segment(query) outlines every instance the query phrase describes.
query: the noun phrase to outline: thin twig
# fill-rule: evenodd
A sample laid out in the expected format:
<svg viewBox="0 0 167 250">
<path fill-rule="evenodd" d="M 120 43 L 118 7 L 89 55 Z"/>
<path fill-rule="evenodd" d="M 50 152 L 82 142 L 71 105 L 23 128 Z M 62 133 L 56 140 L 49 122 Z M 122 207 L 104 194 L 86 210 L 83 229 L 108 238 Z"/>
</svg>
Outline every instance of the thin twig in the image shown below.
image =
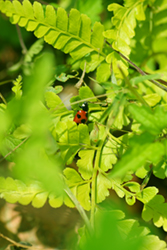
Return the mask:
<svg viewBox="0 0 167 250">
<path fill-rule="evenodd" d="M 0 97 L 5 104 L 6 106 L 7 104 L 7 103 L 5 99 L 1 93 L 0 92 Z"/>
<path fill-rule="evenodd" d="M 20 29 L 21 28 L 17 25 L 19 24 L 16 24 L 16 28 L 18 35 L 21 47 L 22 47 L 22 53 L 25 54 L 27 53 L 27 48 L 26 47 L 23 39 L 22 36 Z"/>
<path fill-rule="evenodd" d="M 167 82 L 165 80 L 161 79 L 156 79 L 157 81 L 167 86 Z M 144 72 L 146 75 L 150 75 L 148 72 L 144 71 Z"/>
<path fill-rule="evenodd" d="M 126 84 L 128 85 L 129 89 L 136 97 L 142 104 L 148 107 L 149 107 L 149 106 L 142 96 L 135 90 L 136 89 L 132 87 L 129 80 L 125 75 L 121 67 L 118 65 L 118 67 L 124 79 Z"/>
<path fill-rule="evenodd" d="M 25 143 L 23 142 L 26 142 L 29 138 L 31 136 L 29 136 L 26 138 L 12 150 L 8 153 L 1 159 L 0 158 L 0 162 L 2 162 L 4 160 L 15 151 L 23 144 Z"/>
<path fill-rule="evenodd" d="M 120 52 L 113 49 L 111 44 L 110 43 L 106 41 L 107 44 L 117 53 L 125 60 L 133 67 L 142 75 L 149 75 L 149 74 L 145 72 L 134 63 L 125 56 Z M 153 84 L 167 92 L 167 88 L 159 83 L 157 81 L 153 80 L 150 79 L 149 81 L 153 83 Z M 164 85 L 167 85 L 167 81 L 166 84 Z M 161 80 L 160 80 L 161 82 L 163 81 Z M 165 82 L 164 80 L 163 83 Z"/>
<path fill-rule="evenodd" d="M 6 81 L 2 81 L 1 80 L 0 85 L 3 85 L 14 81 L 12 80 L 4 80 Z"/>
<path fill-rule="evenodd" d="M 84 68 L 84 69 L 82 73 L 81 77 L 77 83 L 75 85 L 76 88 L 79 89 L 84 81 L 85 74 L 86 70 L 86 63 L 85 61 Z"/>
<path fill-rule="evenodd" d="M 73 105 L 85 102 L 86 101 L 90 101 L 92 99 L 105 97 L 111 94 L 109 93 L 105 93 L 107 94 L 103 94 L 87 98 L 77 101 L 73 102 L 69 104 L 65 105 L 65 107 L 71 107 L 69 106 Z M 60 104 L 56 106 L 57 107 L 52 110 L 51 111 L 51 112 L 55 112 L 54 111 L 62 108 L 62 106 L 60 106 L 64 103 L 63 102 L 61 103 Z"/>
<path fill-rule="evenodd" d="M 119 55 L 123 58 L 130 64 L 132 65 L 130 66 L 132 66 L 142 75 L 149 75 L 149 74 L 145 72 L 141 69 L 139 67 L 126 57 L 120 52 L 116 51 Z M 153 83 L 160 88 L 166 91 L 167 93 L 167 88 L 159 83 L 157 81 L 153 80 L 150 79 L 149 81 Z M 166 84 L 167 86 L 167 83 Z"/>
<path fill-rule="evenodd" d="M 18 243 L 15 241 L 11 239 L 6 236 L 5 236 L 1 233 L 0 232 L 0 237 L 1 237 L 11 243 L 12 243 L 12 245 L 16 246 L 22 249 L 23 248 L 24 249 L 39 250 L 53 250 L 53 248 L 44 248 L 40 247 L 28 246 Z"/>
</svg>

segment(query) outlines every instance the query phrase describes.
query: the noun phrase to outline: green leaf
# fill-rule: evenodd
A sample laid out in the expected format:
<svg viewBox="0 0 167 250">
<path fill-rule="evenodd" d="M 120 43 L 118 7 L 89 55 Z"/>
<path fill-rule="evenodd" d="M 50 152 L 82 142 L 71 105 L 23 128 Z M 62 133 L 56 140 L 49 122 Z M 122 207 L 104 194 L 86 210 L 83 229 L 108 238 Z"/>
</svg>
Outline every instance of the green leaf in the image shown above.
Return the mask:
<svg viewBox="0 0 167 250">
<path fill-rule="evenodd" d="M 147 174 L 150 169 L 150 163 L 149 162 L 147 163 L 143 166 L 138 169 L 137 170 L 135 174 L 137 177 L 142 178 L 142 179 L 146 177 Z"/>
<path fill-rule="evenodd" d="M 166 162 L 162 161 L 160 162 L 155 166 L 153 166 L 153 174 L 157 177 L 162 179 L 166 179 L 165 178 L 167 174 L 167 167 Z"/>
<path fill-rule="evenodd" d="M 115 191 L 118 196 L 118 197 L 123 198 L 125 196 L 125 192 L 124 191 L 120 186 L 121 180 L 118 178 L 110 178 L 110 176 L 108 175 L 112 185 L 112 189 L 115 190 Z"/>
<path fill-rule="evenodd" d="M 95 96 L 92 90 L 87 86 L 82 86 L 79 90 L 79 96 L 75 96 L 70 99 L 70 102 L 73 103 L 73 102 L 85 99 L 90 98 L 91 103 L 92 102 L 96 102 L 98 100 Z M 73 109 L 78 111 L 80 109 L 80 105 L 82 104 L 78 103 L 80 104 L 73 104 L 71 105 Z M 96 107 L 96 108 L 98 107 L 97 104 L 93 104 L 89 103 L 89 110 L 92 107 Z"/>
<path fill-rule="evenodd" d="M 18 147 L 18 146 L 22 141 L 19 139 L 18 139 L 11 135 L 7 136 L 6 136 L 1 143 L 0 151 L 3 156 L 6 157 L 4 156 L 9 155 L 5 158 L 9 161 L 13 161 L 13 158 L 15 154 L 21 151 L 21 147 Z"/>
<path fill-rule="evenodd" d="M 90 199 L 89 195 L 90 191 L 90 183 L 83 180 L 81 177 L 74 169 L 70 168 L 66 168 L 64 171 L 64 174 L 66 178 L 66 182 L 69 187 L 80 203 L 83 207 L 84 209 L 89 210 L 90 210 Z M 68 203 L 64 203 L 67 204 L 68 206 Z"/>
<path fill-rule="evenodd" d="M 136 199 L 134 195 L 127 194 L 125 195 L 125 199 L 127 203 L 127 204 L 131 206 L 134 205 L 135 201 L 136 203 Z"/>
<path fill-rule="evenodd" d="M 54 208 L 58 208 L 58 207 L 62 206 L 64 198 L 63 200 L 63 196 L 56 196 L 56 194 L 52 193 L 50 193 L 49 198 L 49 202 L 50 206 Z"/>
<path fill-rule="evenodd" d="M 145 75 L 139 76 L 132 78 L 131 77 L 130 83 L 133 85 L 137 85 L 137 84 L 142 82 L 146 80 L 152 80 L 161 78 L 161 75 L 159 74 L 152 74 L 150 75 Z"/>
<path fill-rule="evenodd" d="M 77 166 L 79 167 L 79 171 L 82 177 L 86 180 L 91 178 L 93 173 L 93 163 L 95 151 L 94 150 L 90 150 L 89 148 L 89 150 L 85 149 L 86 150 L 80 150 L 78 154 L 78 155 L 81 159 L 80 158 L 77 162 Z"/>
<path fill-rule="evenodd" d="M 106 197 L 109 196 L 109 190 L 107 189 L 110 189 L 112 185 L 110 180 L 102 174 L 101 175 L 100 171 L 97 177 L 97 188 L 98 186 L 97 193 L 97 203 L 99 203 L 103 201 L 103 199 L 104 201 Z"/>
<path fill-rule="evenodd" d="M 167 114 L 164 110 L 162 106 L 158 106 L 153 112 L 150 108 L 144 106 L 140 107 L 136 105 L 132 104 L 130 105 L 129 106 L 129 111 L 137 121 L 141 123 L 143 128 L 150 132 L 151 134 L 156 135 L 161 133 L 162 129 L 164 129 L 167 125 Z"/>
<path fill-rule="evenodd" d="M 61 155 L 64 160 L 64 162 L 67 162 L 67 164 L 70 164 L 75 156 L 76 154 L 79 150 L 81 146 L 79 144 L 79 133 L 78 128 L 76 123 L 69 121 L 68 123 L 60 122 L 59 121 L 56 127 L 57 133 L 57 138 L 59 138 L 59 145 L 61 153 Z"/>
<path fill-rule="evenodd" d="M 42 193 L 37 194 L 33 199 L 32 203 L 32 207 L 33 205 L 36 209 L 37 208 L 43 207 L 48 197 L 48 192 L 44 192 Z"/>
<path fill-rule="evenodd" d="M 125 109 L 126 107 L 124 103 L 121 103 L 119 107 L 119 110 L 117 116 L 116 116 L 113 124 L 116 128 L 121 129 L 122 129 L 123 126 L 127 126 L 130 122 L 130 121 L 125 112 Z M 113 112 L 112 111 L 110 115 L 112 115 Z"/>
<path fill-rule="evenodd" d="M 127 187 L 128 187 L 131 192 L 136 192 L 134 193 L 140 192 L 140 184 L 136 182 L 130 181 L 131 182 L 127 182 L 122 186 Z"/>
<path fill-rule="evenodd" d="M 68 29 L 69 33 L 70 33 L 77 36 L 79 35 L 81 20 L 80 14 L 78 10 L 74 9 L 71 9 L 69 17 L 69 31 Z"/>
<path fill-rule="evenodd" d="M 19 75 L 17 79 L 14 81 L 13 80 L 14 87 L 12 87 L 12 91 L 15 93 L 16 97 L 16 99 L 20 99 L 22 95 L 22 89 L 21 91 L 22 83 L 22 77 Z"/>
<path fill-rule="evenodd" d="M 58 8 L 57 13 L 57 17 L 56 24 L 58 29 L 60 30 L 67 31 L 68 21 L 68 19 L 66 11 L 62 8 Z"/>
<path fill-rule="evenodd" d="M 95 22 L 94 27 L 93 25 L 93 30 L 91 38 L 92 39 L 91 41 L 93 46 L 94 46 L 99 50 L 99 54 L 101 50 L 102 50 L 104 39 L 102 35 L 102 34 L 104 30 L 104 29 L 103 25 L 99 22 Z"/>
<path fill-rule="evenodd" d="M 153 222 L 155 226 L 160 227 L 162 226 L 165 232 L 166 230 L 167 232 L 167 203 L 164 203 L 165 200 L 163 196 L 159 195 L 156 195 L 146 203 L 145 204 L 142 213 L 142 218 L 146 221 L 150 221 L 148 220 L 153 219 Z"/>
<path fill-rule="evenodd" d="M 159 237 L 154 235 L 149 235 L 144 239 L 143 248 L 150 250 L 164 250 L 166 249 L 166 245 L 165 241 L 159 239 Z"/>
<path fill-rule="evenodd" d="M 116 147 L 114 141 L 107 141 L 107 142 L 103 148 L 101 156 L 100 168 L 104 171 L 106 171 L 112 168 L 115 163 L 117 162 L 116 151 Z"/>
<path fill-rule="evenodd" d="M 82 27 L 80 31 L 80 35 L 81 39 L 82 39 L 86 42 L 89 42 L 90 44 L 91 36 L 91 22 L 90 18 L 86 15 L 85 14 L 81 14 L 81 19 Z"/>
<path fill-rule="evenodd" d="M 109 127 L 113 125 L 119 113 L 119 110 L 122 105 L 125 104 L 125 97 L 123 93 L 120 94 L 115 96 L 114 97 L 112 103 L 109 105 L 108 106 L 104 112 L 102 114 L 101 118 L 99 120 L 100 123 L 102 123 L 107 119 L 108 119 L 108 123 L 107 121 Z"/>
<path fill-rule="evenodd" d="M 128 74 L 128 65 L 126 61 L 122 59 L 122 58 L 119 54 L 114 51 L 110 53 L 106 56 L 106 62 L 109 64 L 111 64 L 111 70 L 113 70 L 115 77 L 119 79 L 123 79 L 123 76 L 120 70 L 118 69 L 121 68 L 124 73 L 125 76 L 129 75 Z M 111 72 L 112 74 L 112 71 Z"/>
<path fill-rule="evenodd" d="M 97 124 L 96 121 L 93 126 L 93 129 L 91 130 L 90 137 L 91 144 L 95 146 L 95 144 L 96 146 L 99 141 L 99 133 L 100 129 Z"/>
<path fill-rule="evenodd" d="M 0 189 L 1 197 L 5 199 L 7 202 L 14 203 L 18 202 L 21 204 L 26 205 L 30 203 L 31 202 L 34 207 L 42 207 L 45 203 L 48 196 L 48 192 L 45 191 L 40 183 L 36 181 L 33 181 L 27 184 L 27 185 L 23 183 L 23 182 L 19 180 L 15 180 L 9 177 L 7 178 L 0 177 Z"/>
<path fill-rule="evenodd" d="M 113 11 L 114 13 L 113 17 L 111 19 L 112 25 L 112 29 L 104 32 L 104 36 L 109 39 L 112 39 L 112 46 L 114 49 L 119 51 L 125 55 L 129 55 L 131 51 L 130 44 L 130 40 L 135 34 L 134 30 L 136 26 L 136 19 L 139 20 L 143 20 L 145 19 L 143 5 L 139 0 L 137 1 L 131 1 L 131 4 L 127 5 L 124 7 L 118 4 L 114 3 L 109 5 L 108 8 L 109 11 Z"/>
<path fill-rule="evenodd" d="M 57 14 L 52 7 L 47 6 L 44 12 L 42 5 L 38 2 L 33 2 L 33 7 L 28 0 L 24 0 L 22 6 L 19 1 L 16 0 L 11 3 L 7 1 L 1 1 L 0 7 L 0 11 L 10 17 L 13 24 L 18 23 L 21 27 L 25 27 L 28 31 L 34 31 L 35 36 L 39 38 L 44 37 L 45 42 L 52 44 L 54 48 L 59 49 L 66 53 L 70 53 L 70 54 L 75 61 L 80 60 L 82 69 L 86 61 L 87 63 L 86 68 L 86 72 L 89 72 L 95 69 L 101 62 L 105 60 L 105 55 L 102 50 L 104 41 L 103 34 L 104 26 L 96 21 L 91 32 L 91 21 L 86 15 L 82 14 L 76 9 L 71 9 L 69 16 L 68 16 L 66 11 L 60 7 L 57 10 Z M 86 57 L 90 52 L 90 57 Z"/>
<path fill-rule="evenodd" d="M 32 62 L 34 56 L 40 53 L 43 48 L 44 44 L 44 40 L 42 39 L 37 40 L 33 45 L 32 45 L 28 51 L 25 56 L 24 61 L 26 63 Z"/>
<path fill-rule="evenodd" d="M 28 125 L 24 124 L 23 124 L 17 128 L 13 133 L 13 136 L 18 139 L 23 139 L 29 136 L 30 136 L 31 132 L 31 130 Z"/>
<path fill-rule="evenodd" d="M 158 192 L 158 189 L 155 187 L 149 187 L 145 188 L 141 191 L 143 192 L 138 193 L 137 198 L 139 200 L 140 200 L 145 204 L 147 203 L 155 197 Z"/>
<path fill-rule="evenodd" d="M 139 225 L 138 221 L 137 221 L 133 219 L 124 219 L 126 220 L 122 220 L 118 222 L 119 229 L 121 233 L 121 234 L 123 237 L 125 239 L 129 237 L 130 238 L 139 237 L 147 235 L 149 233 L 150 233 L 149 229 L 145 227 L 139 226 Z"/>
<path fill-rule="evenodd" d="M 116 164 L 114 168 L 111 172 L 110 175 L 111 177 L 116 176 L 124 176 L 127 171 L 131 170 L 135 171 L 140 167 L 148 160 L 154 163 L 155 161 L 156 163 L 160 160 L 164 153 L 164 148 L 162 144 L 158 142 L 153 142 L 154 138 L 153 136 L 148 133 L 144 133 L 139 136 L 133 136 L 133 138 L 129 141 L 130 143 L 130 147 L 122 157 L 122 159 Z"/>
<path fill-rule="evenodd" d="M 60 81 L 61 82 L 65 82 L 71 78 L 74 78 L 74 76 L 70 75 L 66 75 L 66 73 L 62 73 L 58 76 L 56 76 L 56 80 Z"/>
<path fill-rule="evenodd" d="M 136 6 L 136 16 L 137 20 L 141 20 L 141 21 L 145 20 L 146 16 L 145 15 L 143 3 L 142 2 L 140 3 Z"/>
<path fill-rule="evenodd" d="M 88 146 L 86 147 L 90 146 L 90 141 L 89 136 L 88 129 L 87 125 L 83 124 L 79 124 L 78 127 L 76 123 L 72 121 L 68 121 L 67 123 L 63 122 L 58 122 L 56 128 L 55 127 L 56 134 L 62 157 L 67 164 L 70 164 L 78 151 L 84 146 L 82 145 Z"/>
<path fill-rule="evenodd" d="M 101 212 L 101 216 L 97 216 L 97 220 L 95 221 L 96 225 L 97 231 L 93 236 L 88 238 L 86 242 L 84 237 L 83 239 L 84 241 L 81 249 L 86 250 L 97 249 L 95 250 L 105 249 L 109 249 L 111 248 L 120 250 L 123 249 L 130 249 L 128 250 L 141 249 L 156 250 L 156 246 L 158 250 L 165 250 L 166 245 L 165 241 L 160 240 L 157 236 L 150 235 L 150 230 L 145 227 L 139 225 L 137 220 L 130 219 L 118 221 L 114 216 L 112 212 L 106 211 L 102 213 Z M 155 243 L 155 248 L 154 246 Z"/>
<path fill-rule="evenodd" d="M 66 182 L 69 187 L 72 187 L 74 182 L 76 184 L 78 183 L 79 184 L 81 183 L 82 185 L 83 180 L 79 174 L 78 175 L 77 171 L 71 168 L 67 168 L 63 171 L 65 176 L 67 180 Z"/>
<path fill-rule="evenodd" d="M 90 194 L 90 183 L 88 183 L 78 186 L 77 191 L 77 198 L 80 203 L 84 209 L 89 211 L 91 209 Z"/>
<path fill-rule="evenodd" d="M 108 63 L 102 62 L 104 63 L 101 63 L 99 67 L 97 69 L 96 76 L 96 80 L 100 83 L 106 82 L 109 78 L 111 76 L 111 72 L 110 65 Z"/>
<path fill-rule="evenodd" d="M 91 102 L 93 102 L 97 101 L 97 99 L 94 94 L 92 90 L 87 86 L 83 86 L 85 87 L 81 87 L 79 90 L 79 96 L 81 100 L 84 99 L 92 97 Z"/>
<path fill-rule="evenodd" d="M 49 24 L 51 26 L 55 26 L 56 24 L 56 17 L 55 10 L 52 5 L 46 5 L 45 18 L 45 22 Z M 33 13 L 32 14 L 33 16 Z"/>
<path fill-rule="evenodd" d="M 34 16 L 38 21 L 43 21 L 44 17 L 44 14 L 42 6 L 40 3 L 35 1 L 33 4 Z"/>
<path fill-rule="evenodd" d="M 128 219 L 120 221 L 118 223 L 121 234 L 124 239 L 133 239 L 137 238 L 140 239 L 141 244 L 141 248 L 140 249 L 156 250 L 157 249 L 161 250 L 166 249 L 166 243 L 158 238 L 157 236 L 152 235 L 148 234 L 150 233 L 150 230 L 147 228 L 139 225 L 138 221 L 131 219 Z"/>
<path fill-rule="evenodd" d="M 64 104 L 60 98 L 57 94 L 53 92 L 47 91 L 45 94 L 45 100 L 48 107 L 49 108 L 55 111 L 54 112 L 54 113 L 59 114 L 67 111 L 67 109 Z"/>
<path fill-rule="evenodd" d="M 34 16 L 33 9 L 33 8 L 30 2 L 26 0 L 24 1 L 23 2 L 23 7 L 26 18 L 27 17 L 33 18 L 34 17 L 33 14 Z"/>
<path fill-rule="evenodd" d="M 158 104 L 161 100 L 161 96 L 159 94 L 155 93 L 154 94 L 150 94 L 146 95 L 143 97 L 146 102 L 147 102 L 150 107 L 152 107 Z"/>
<path fill-rule="evenodd" d="M 53 88 L 54 87 L 48 87 L 46 88 L 46 92 L 52 92 L 56 94 L 60 94 L 58 93 L 62 92 L 63 88 L 61 85 L 58 85 Z M 46 99 L 47 99 L 47 98 L 46 97 Z M 49 97 L 49 99 L 50 99 L 50 98 Z"/>
</svg>

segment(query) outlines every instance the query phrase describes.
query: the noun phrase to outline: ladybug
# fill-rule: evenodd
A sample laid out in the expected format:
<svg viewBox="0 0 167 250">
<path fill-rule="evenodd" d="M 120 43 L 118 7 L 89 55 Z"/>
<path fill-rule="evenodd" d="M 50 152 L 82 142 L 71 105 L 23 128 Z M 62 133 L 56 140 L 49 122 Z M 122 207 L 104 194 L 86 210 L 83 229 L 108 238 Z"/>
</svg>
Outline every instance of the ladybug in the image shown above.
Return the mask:
<svg viewBox="0 0 167 250">
<path fill-rule="evenodd" d="M 73 121 L 74 121 L 78 124 L 83 123 L 85 124 L 87 122 L 88 118 L 88 104 L 89 103 L 85 102 L 80 106 L 82 109 L 83 110 L 79 110 L 76 114 Z"/>
</svg>

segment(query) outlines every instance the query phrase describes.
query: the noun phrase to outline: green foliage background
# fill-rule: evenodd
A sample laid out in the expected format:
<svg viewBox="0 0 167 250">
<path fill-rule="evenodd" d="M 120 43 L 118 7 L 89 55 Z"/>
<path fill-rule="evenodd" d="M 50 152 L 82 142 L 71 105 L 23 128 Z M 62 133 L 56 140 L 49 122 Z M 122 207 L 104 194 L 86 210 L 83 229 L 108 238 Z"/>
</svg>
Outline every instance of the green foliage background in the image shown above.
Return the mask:
<svg viewBox="0 0 167 250">
<path fill-rule="evenodd" d="M 3 27 L 0 39 L 2 44 L 1 51 L 1 60 L 0 83 L 1 87 L 0 120 L 0 141 L 1 167 L 0 188 L 1 198 L 10 203 L 19 203 L 25 206 L 30 204 L 37 209 L 43 207 L 47 202 L 55 210 L 64 205 L 70 208 L 76 207 L 83 221 L 83 226 L 79 228 L 77 235 L 78 239 L 75 243 L 63 242 L 63 247 L 69 249 L 111 249 L 111 244 L 114 249 L 166 249 L 166 242 L 163 236 L 167 229 L 166 182 L 167 173 L 166 168 L 167 86 L 167 76 L 166 72 L 167 58 L 166 39 L 167 41 L 166 18 L 167 5 L 165 0 L 156 0 L 94 1 L 60 1 L 56 4 L 50 3 L 46 4 L 34 1 L 25 0 L 21 2 L 17 1 L 0 0 L 0 23 Z M 83 101 L 88 101 L 89 107 L 88 123 L 77 125 L 73 120 L 76 113 Z M 67 105 L 60 97 L 68 84 L 75 85 L 78 89 L 76 95 L 66 97 L 71 103 Z M 129 216 L 129 207 L 137 204 L 142 204 L 142 209 L 138 213 L 139 220 Z M 11 58 L 3 56 L 11 50 Z M 158 180 L 163 181 L 163 190 L 159 184 Z M 8 171 L 2 171 L 7 166 Z M 156 231 L 155 227 L 163 229 Z M 53 247 L 62 247 L 57 244 Z M 4 66 L 6 60 L 6 70 Z"/>
</svg>

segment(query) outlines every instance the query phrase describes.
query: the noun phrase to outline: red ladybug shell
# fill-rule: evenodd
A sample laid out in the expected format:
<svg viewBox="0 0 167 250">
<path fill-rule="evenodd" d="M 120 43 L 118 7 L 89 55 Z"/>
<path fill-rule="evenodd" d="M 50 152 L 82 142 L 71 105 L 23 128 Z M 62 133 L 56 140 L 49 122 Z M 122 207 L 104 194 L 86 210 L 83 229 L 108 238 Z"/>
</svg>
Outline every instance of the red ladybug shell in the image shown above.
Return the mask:
<svg viewBox="0 0 167 250">
<path fill-rule="evenodd" d="M 86 123 L 88 119 L 88 112 L 87 112 L 83 110 L 79 110 L 76 114 L 73 121 L 74 121 L 78 124 L 82 123 Z"/>
</svg>

